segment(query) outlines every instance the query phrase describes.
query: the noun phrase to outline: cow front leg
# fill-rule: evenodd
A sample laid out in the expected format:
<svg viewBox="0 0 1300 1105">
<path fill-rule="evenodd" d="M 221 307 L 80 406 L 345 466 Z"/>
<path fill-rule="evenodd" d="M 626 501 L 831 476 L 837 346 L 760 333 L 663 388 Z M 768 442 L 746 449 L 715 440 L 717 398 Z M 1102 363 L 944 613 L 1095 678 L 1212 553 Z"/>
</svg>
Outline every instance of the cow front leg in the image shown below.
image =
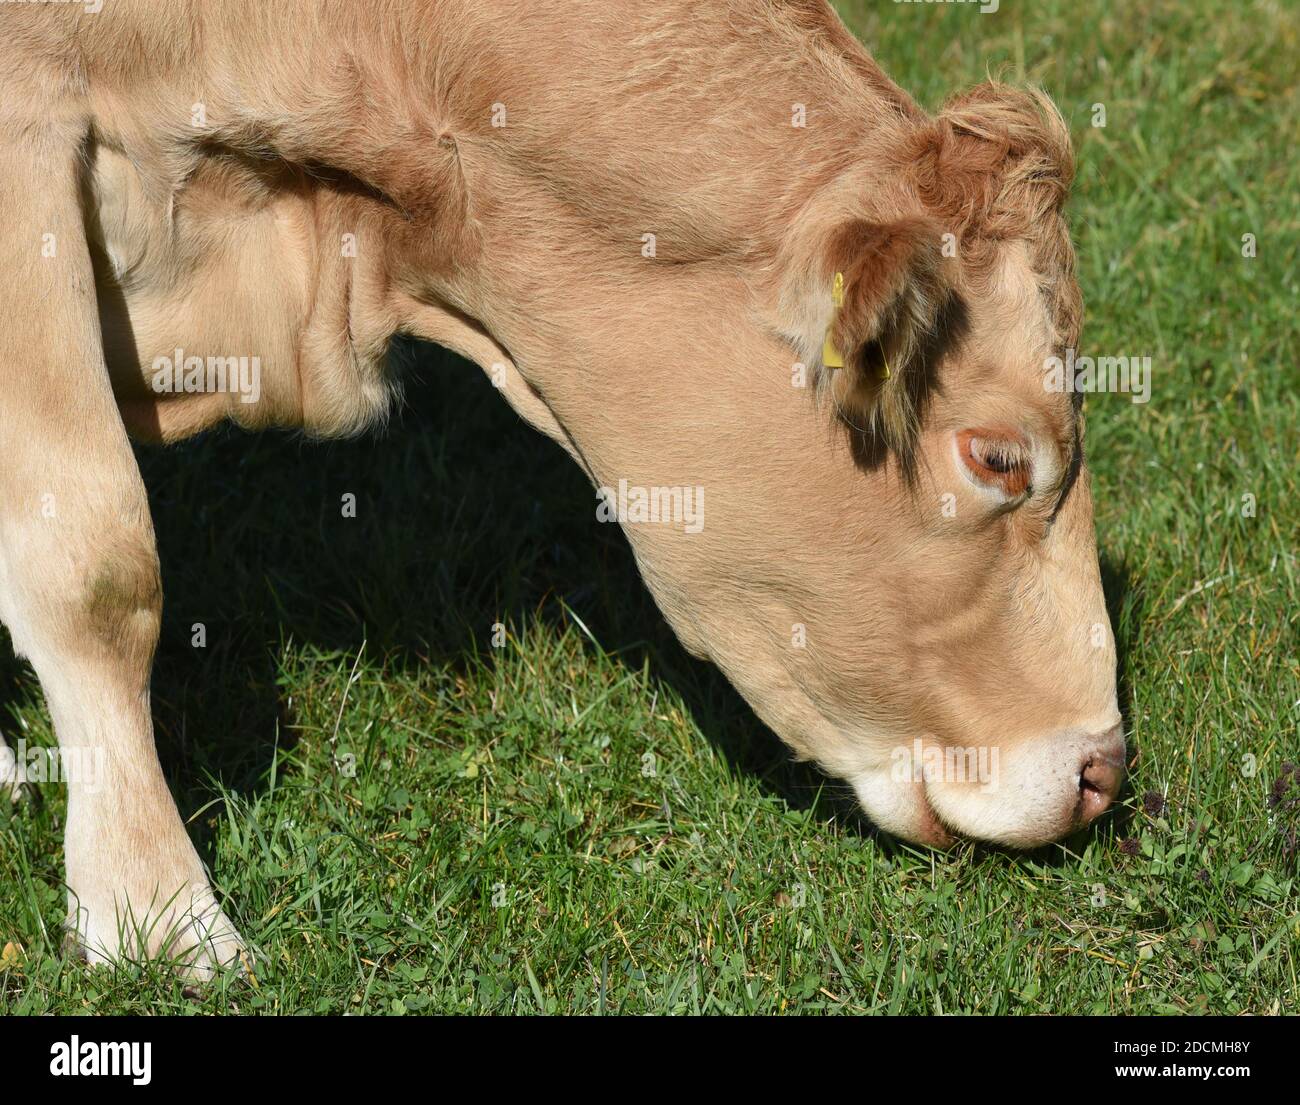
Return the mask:
<svg viewBox="0 0 1300 1105">
<path fill-rule="evenodd" d="M 145 489 L 113 399 L 101 348 L 90 259 L 79 212 L 77 177 L 81 131 L 73 125 L 8 129 L 0 119 L 0 315 L 0 614 L 19 653 L 29 659 L 41 682 L 58 740 L 57 768 L 67 787 L 65 850 L 69 923 L 91 960 L 152 956 L 175 958 L 198 975 L 239 957 L 240 940 L 219 907 L 165 782 L 153 742 L 149 682 L 162 605 L 158 562 Z"/>
</svg>

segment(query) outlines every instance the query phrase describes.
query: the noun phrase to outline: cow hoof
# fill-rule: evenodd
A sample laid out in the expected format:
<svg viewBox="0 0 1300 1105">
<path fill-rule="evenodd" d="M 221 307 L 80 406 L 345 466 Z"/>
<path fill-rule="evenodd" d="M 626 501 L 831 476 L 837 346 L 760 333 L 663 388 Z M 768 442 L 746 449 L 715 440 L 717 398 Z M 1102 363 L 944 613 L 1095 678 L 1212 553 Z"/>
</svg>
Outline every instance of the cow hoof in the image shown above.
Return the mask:
<svg viewBox="0 0 1300 1105">
<path fill-rule="evenodd" d="M 129 907 L 124 914 L 116 910 L 81 910 L 69 934 L 85 961 L 93 966 L 145 959 L 167 962 L 188 982 L 208 982 L 224 971 L 251 972 L 252 958 L 245 942 L 217 904 L 209 887 L 189 887 L 162 909 L 140 910 Z"/>
</svg>

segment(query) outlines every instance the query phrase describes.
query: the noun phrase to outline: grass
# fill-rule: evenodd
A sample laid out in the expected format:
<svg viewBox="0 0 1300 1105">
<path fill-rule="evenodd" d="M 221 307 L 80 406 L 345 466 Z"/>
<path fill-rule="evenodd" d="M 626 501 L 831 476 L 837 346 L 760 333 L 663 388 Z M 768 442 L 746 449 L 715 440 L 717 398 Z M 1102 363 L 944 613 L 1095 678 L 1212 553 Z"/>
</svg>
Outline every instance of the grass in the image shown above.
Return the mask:
<svg viewBox="0 0 1300 1105">
<path fill-rule="evenodd" d="M 843 4 L 844 15 L 893 76 L 929 106 L 992 70 L 1043 82 L 1072 121 L 1081 163 L 1073 213 L 1087 307 L 1086 349 L 1153 357 L 1152 401 L 1095 395 L 1087 406 L 1099 539 L 1121 657 L 1121 689 L 1136 762 L 1119 814 L 1063 845 L 1021 856 L 968 846 L 940 856 L 881 839 L 855 817 L 839 787 L 791 761 L 715 671 L 684 656 L 641 587 L 621 534 L 595 522 L 591 489 L 560 451 L 521 425 L 474 369 L 424 349 L 406 415 L 382 438 L 314 446 L 286 436 L 211 435 L 177 450 L 140 452 L 158 524 L 168 600 L 155 686 L 159 749 L 185 815 L 241 930 L 262 952 L 255 979 L 193 992 L 156 965 L 90 970 L 62 951 L 62 792 L 0 812 L 0 1012 L 629 1012 L 1134 1013 L 1295 1011 L 1298 993 L 1300 779 L 1282 764 L 1300 759 L 1297 607 L 1297 272 L 1297 20 L 1282 2 L 1103 4 L 1005 1 L 995 16 L 961 5 Z M 50 724 L 30 669 L 0 660 L 6 735 L 50 744 Z M 358 518 L 340 517 L 340 496 L 357 495 Z M 193 623 L 206 624 L 207 649 L 190 647 Z M 1106 128 L 1090 126 L 1096 102 L 1106 105 Z M 1241 256 L 1245 233 L 1257 236 L 1257 257 Z"/>
</svg>

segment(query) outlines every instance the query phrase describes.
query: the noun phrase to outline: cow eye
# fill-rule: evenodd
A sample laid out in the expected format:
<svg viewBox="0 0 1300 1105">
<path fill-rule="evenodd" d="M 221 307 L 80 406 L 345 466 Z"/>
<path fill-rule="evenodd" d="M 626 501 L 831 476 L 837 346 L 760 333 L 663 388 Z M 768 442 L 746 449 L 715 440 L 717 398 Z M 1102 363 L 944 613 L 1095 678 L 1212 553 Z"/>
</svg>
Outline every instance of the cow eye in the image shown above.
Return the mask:
<svg viewBox="0 0 1300 1105">
<path fill-rule="evenodd" d="M 1009 433 L 987 430 L 967 430 L 958 435 L 958 447 L 960 458 L 970 473 L 981 483 L 999 490 L 1009 498 L 1018 497 L 1028 489 L 1031 472 L 1031 463 L 1027 445 L 1022 439 Z"/>
</svg>

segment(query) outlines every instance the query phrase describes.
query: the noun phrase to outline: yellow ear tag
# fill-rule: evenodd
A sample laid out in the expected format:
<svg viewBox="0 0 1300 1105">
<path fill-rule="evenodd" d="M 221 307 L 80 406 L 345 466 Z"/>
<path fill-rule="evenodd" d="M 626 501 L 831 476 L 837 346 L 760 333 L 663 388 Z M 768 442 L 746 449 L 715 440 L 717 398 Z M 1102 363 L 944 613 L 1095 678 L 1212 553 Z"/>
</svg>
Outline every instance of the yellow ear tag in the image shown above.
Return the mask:
<svg viewBox="0 0 1300 1105">
<path fill-rule="evenodd" d="M 822 362 L 824 367 L 833 368 L 844 368 L 844 361 L 842 355 L 833 343 L 828 329 L 824 342 L 822 354 Z M 842 272 L 836 272 L 832 289 L 832 300 L 835 307 L 829 329 L 833 329 L 839 310 L 844 301 L 844 280 Z"/>
</svg>

